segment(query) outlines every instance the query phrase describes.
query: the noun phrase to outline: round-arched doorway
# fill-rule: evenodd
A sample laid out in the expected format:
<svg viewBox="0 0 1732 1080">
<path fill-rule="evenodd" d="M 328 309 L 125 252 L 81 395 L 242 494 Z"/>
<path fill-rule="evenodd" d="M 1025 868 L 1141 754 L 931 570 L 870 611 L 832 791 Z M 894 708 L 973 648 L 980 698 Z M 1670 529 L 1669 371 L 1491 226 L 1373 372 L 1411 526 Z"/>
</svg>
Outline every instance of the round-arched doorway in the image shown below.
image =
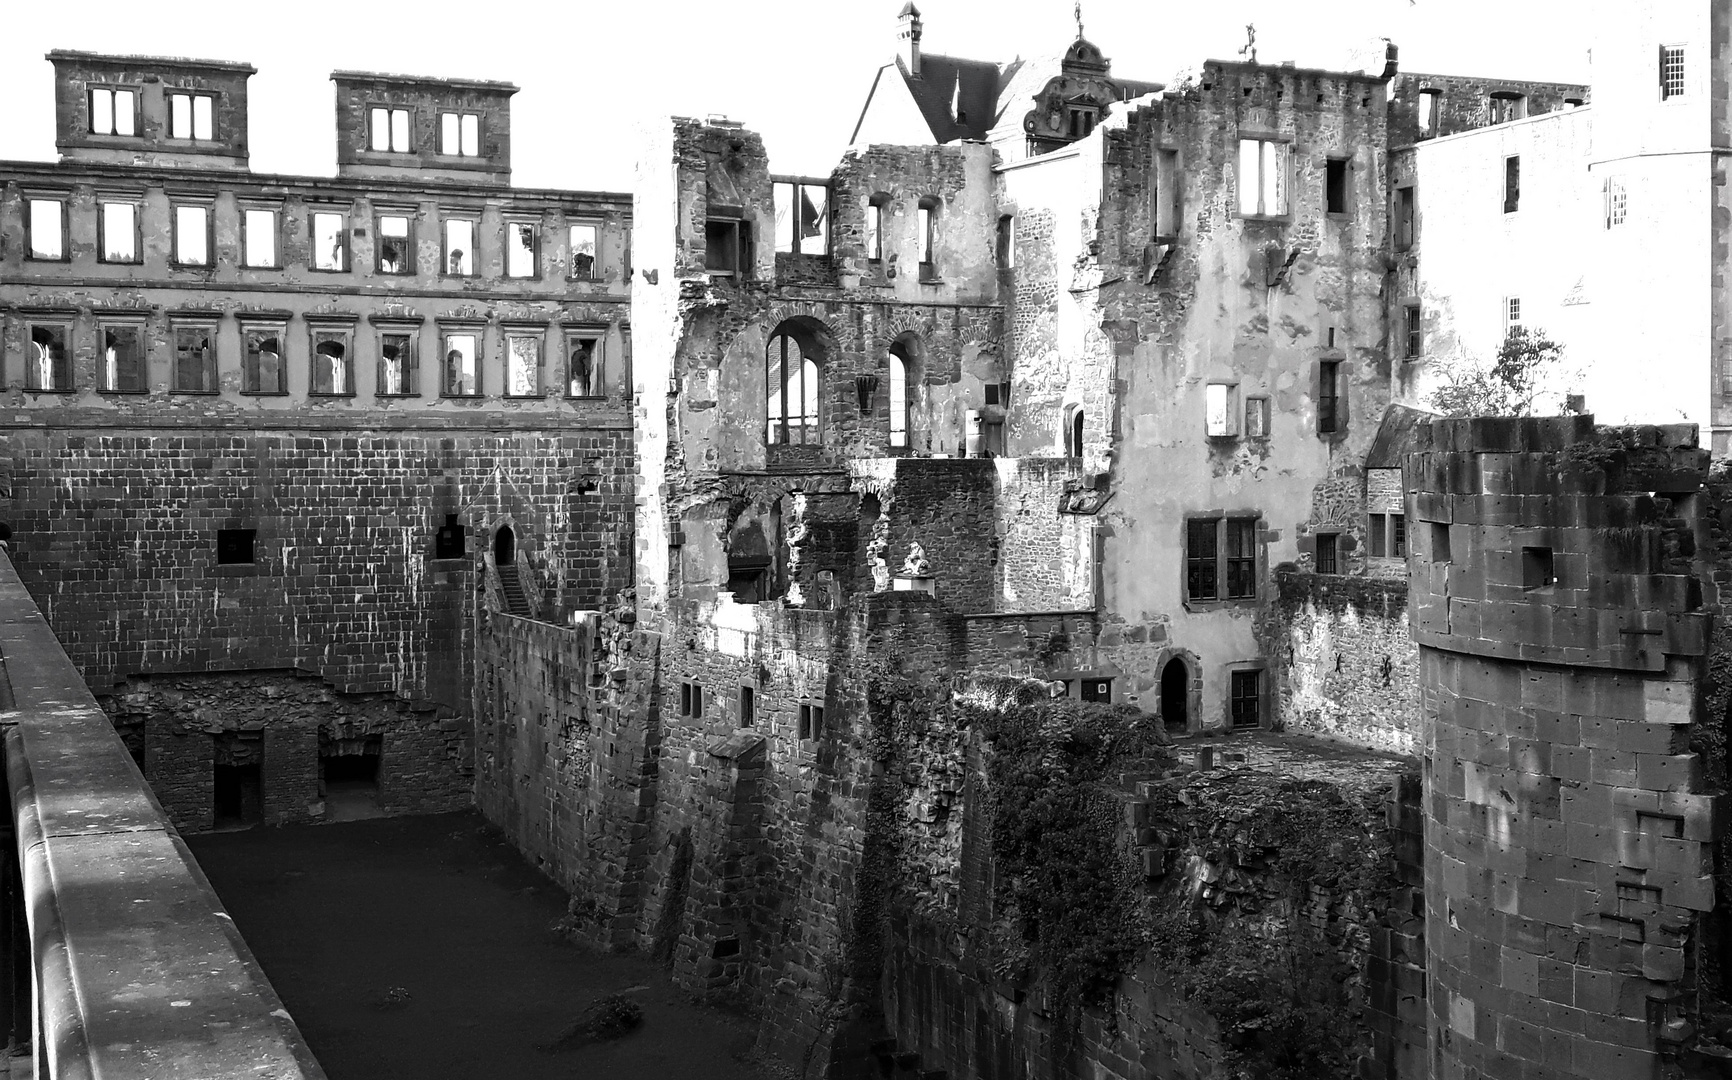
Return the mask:
<svg viewBox="0 0 1732 1080">
<path fill-rule="evenodd" d="M 515 534 L 509 525 L 502 525 L 496 530 L 493 547 L 494 553 L 494 562 L 496 566 L 508 566 L 513 564 L 515 560 Z"/>
<path fill-rule="evenodd" d="M 1184 661 L 1178 657 L 1172 657 L 1163 668 L 1160 683 L 1161 714 L 1165 728 L 1171 733 L 1181 733 L 1188 730 L 1188 710 L 1190 686 L 1190 672 Z"/>
</svg>

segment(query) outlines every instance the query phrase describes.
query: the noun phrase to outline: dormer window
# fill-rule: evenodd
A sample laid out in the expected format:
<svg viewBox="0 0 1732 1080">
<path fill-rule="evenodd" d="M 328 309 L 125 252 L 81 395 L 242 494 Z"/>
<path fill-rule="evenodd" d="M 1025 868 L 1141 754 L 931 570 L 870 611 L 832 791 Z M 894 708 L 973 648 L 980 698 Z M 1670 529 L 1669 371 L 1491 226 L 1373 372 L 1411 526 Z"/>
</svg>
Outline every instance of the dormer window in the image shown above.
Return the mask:
<svg viewBox="0 0 1732 1080">
<path fill-rule="evenodd" d="M 89 129 L 92 134 L 106 135 L 133 136 L 136 132 L 136 95 L 134 90 L 93 86 L 88 89 L 89 113 Z"/>
<path fill-rule="evenodd" d="M 441 114 L 440 141 L 440 154 L 448 156 L 479 157 L 479 115 L 468 113 L 445 112 Z"/>
<path fill-rule="evenodd" d="M 372 107 L 369 111 L 369 149 L 376 152 L 410 153 L 410 110 L 403 108 Z"/>
<path fill-rule="evenodd" d="M 211 96 L 176 92 L 168 94 L 169 104 L 169 138 L 179 140 L 214 141 L 213 100 Z"/>
</svg>

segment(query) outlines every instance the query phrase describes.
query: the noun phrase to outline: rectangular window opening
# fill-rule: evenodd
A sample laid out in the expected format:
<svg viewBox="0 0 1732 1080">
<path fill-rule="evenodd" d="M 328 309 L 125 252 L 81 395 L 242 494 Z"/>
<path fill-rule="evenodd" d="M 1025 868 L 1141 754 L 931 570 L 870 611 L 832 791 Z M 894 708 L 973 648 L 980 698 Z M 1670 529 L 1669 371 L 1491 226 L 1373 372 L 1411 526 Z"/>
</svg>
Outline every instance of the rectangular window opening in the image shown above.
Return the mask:
<svg viewBox="0 0 1732 1080">
<path fill-rule="evenodd" d="M 1010 215 L 1002 215 L 998 220 L 995 249 L 997 267 L 1001 270 L 1012 269 L 1014 256 L 1014 217 Z"/>
<path fill-rule="evenodd" d="M 1227 599 L 1253 599 L 1257 593 L 1257 575 L 1256 518 L 1226 519 L 1226 565 Z"/>
<path fill-rule="evenodd" d="M 1621 180 L 1615 177 L 1608 177 L 1603 184 L 1605 227 L 1609 229 L 1625 223 L 1628 215 L 1628 199 L 1626 190 Z"/>
<path fill-rule="evenodd" d="M 311 215 L 312 253 L 313 269 L 321 271 L 342 271 L 347 269 L 347 238 L 346 215 L 336 212 L 315 212 Z"/>
<path fill-rule="evenodd" d="M 377 269 L 380 274 L 397 275 L 414 274 L 414 265 L 411 220 L 407 215 L 380 215 L 377 220 Z"/>
<path fill-rule="evenodd" d="M 1522 567 L 1523 589 L 1535 590 L 1548 588 L 1556 584 L 1556 579 L 1553 549 L 1549 547 L 1526 546 L 1522 548 Z"/>
<path fill-rule="evenodd" d="M 1099 679 L 1083 678 L 1080 684 L 1080 700 L 1087 702 L 1111 703 L 1112 699 L 1112 679 Z"/>
<path fill-rule="evenodd" d="M 72 374 L 68 327 L 60 324 L 31 324 L 29 328 L 30 341 L 25 386 L 27 390 L 53 392 L 72 390 Z"/>
<path fill-rule="evenodd" d="M 256 529 L 219 529 L 217 533 L 216 552 L 216 562 L 220 565 L 249 565 L 255 562 L 255 543 Z"/>
<path fill-rule="evenodd" d="M 410 138 L 410 110 L 405 108 L 373 107 L 369 109 L 369 149 L 376 152 L 407 153 L 411 151 Z"/>
<path fill-rule="evenodd" d="M 865 227 L 865 253 L 868 260 L 880 260 L 883 256 L 883 219 L 885 204 L 876 196 L 873 201 L 868 204 Z"/>
<path fill-rule="evenodd" d="M 1337 533 L 1317 533 L 1314 539 L 1314 568 L 1316 574 L 1334 574 L 1338 573 L 1337 552 Z"/>
<path fill-rule="evenodd" d="M 772 184 L 773 201 L 775 216 L 775 250 L 779 252 L 819 255 L 829 254 L 830 216 L 830 189 L 828 185 L 778 181 Z"/>
<path fill-rule="evenodd" d="M 513 221 L 506 224 L 506 276 L 510 278 L 530 279 L 538 276 L 538 252 L 539 226 L 532 222 Z"/>
<path fill-rule="evenodd" d="M 715 276 L 745 276 L 751 261 L 749 253 L 750 239 L 750 223 L 734 218 L 711 218 L 706 221 L 705 234 L 705 270 Z"/>
<path fill-rule="evenodd" d="M 456 397 L 478 397 L 481 393 L 479 362 L 480 337 L 478 333 L 456 332 L 444 335 L 444 359 L 442 379 L 442 391 L 445 396 Z"/>
<path fill-rule="evenodd" d="M 1432 562 L 1447 563 L 1451 561 L 1451 550 L 1449 524 L 1440 522 L 1432 522 L 1430 526 L 1430 550 Z"/>
<path fill-rule="evenodd" d="M 59 199 L 31 198 L 28 202 L 28 250 L 30 259 L 60 261 L 66 259 L 65 236 L 65 202 Z"/>
<path fill-rule="evenodd" d="M 279 265 L 277 259 L 278 237 L 278 212 L 270 209 L 249 208 L 243 211 L 243 264 L 250 268 L 275 268 Z"/>
<path fill-rule="evenodd" d="M 1332 214 L 1348 214 L 1348 158 L 1330 158 L 1326 160 L 1325 177 L 1325 190 L 1326 212 Z"/>
<path fill-rule="evenodd" d="M 456 514 L 446 514 L 445 523 L 435 532 L 434 558 L 442 560 L 461 559 L 466 555 L 466 527 L 460 523 Z"/>
<path fill-rule="evenodd" d="M 539 335 L 521 334 L 508 334 L 506 338 L 506 395 L 514 397 L 537 397 L 541 395 L 541 356 L 542 340 Z"/>
<path fill-rule="evenodd" d="M 106 263 L 131 264 L 139 262 L 139 222 L 137 205 L 130 202 L 112 202 L 106 201 L 100 204 L 100 217 L 102 233 L 101 261 Z"/>
<path fill-rule="evenodd" d="M 1505 158 L 1503 194 L 1503 213 L 1516 213 L 1519 209 L 1520 189 L 1520 155 L 1512 155 Z"/>
<path fill-rule="evenodd" d="M 106 87 L 89 87 L 90 133 L 100 135 L 133 136 L 136 131 L 136 94 L 134 90 Z"/>
<path fill-rule="evenodd" d="M 1659 71 L 1661 94 L 1661 100 L 1669 100 L 1681 97 L 1685 94 L 1685 48 L 1681 45 L 1661 46 L 1660 52 Z"/>
<path fill-rule="evenodd" d="M 204 325 L 182 326 L 174 327 L 175 345 L 175 361 L 173 373 L 173 391 L 180 393 L 213 393 L 217 391 L 215 342 L 215 327 Z"/>
<path fill-rule="evenodd" d="M 917 209 L 917 222 L 919 237 L 919 276 L 921 281 L 931 281 L 937 279 L 935 260 L 938 208 L 935 202 L 923 200 Z"/>
<path fill-rule="evenodd" d="M 1423 354 L 1423 336 L 1420 304 L 1408 304 L 1403 306 L 1403 357 L 1410 360 L 1420 358 Z"/>
<path fill-rule="evenodd" d="M 183 266 L 207 266 L 211 264 L 210 239 L 210 208 L 202 205 L 179 205 L 174 208 L 174 263 Z"/>
<path fill-rule="evenodd" d="M 568 277 L 573 280 L 591 281 L 597 279 L 598 226 L 591 224 L 573 224 L 568 227 Z"/>
<path fill-rule="evenodd" d="M 1179 154 L 1177 150 L 1158 150 L 1154 216 L 1156 237 L 1175 237 L 1179 234 L 1182 211 L 1182 179 L 1179 169 Z"/>
<path fill-rule="evenodd" d="M 1395 558 L 1405 558 L 1407 554 L 1407 546 L 1406 523 L 1404 514 L 1392 512 L 1389 516 L 1389 556 Z"/>
<path fill-rule="evenodd" d="M 1213 600 L 1218 598 L 1218 576 L 1217 537 L 1221 518 L 1200 518 L 1186 521 L 1186 593 L 1189 600 Z"/>
<path fill-rule="evenodd" d="M 572 336 L 567 339 L 568 364 L 567 377 L 567 397 L 605 397 L 602 342 L 600 336 Z"/>
<path fill-rule="evenodd" d="M 1387 515 L 1379 513 L 1370 513 L 1368 517 L 1368 529 L 1369 555 L 1375 558 L 1386 557 L 1387 551 L 1386 537 L 1387 523 Z"/>
<path fill-rule="evenodd" d="M 169 138 L 177 140 L 210 141 L 214 140 L 214 123 L 213 100 L 209 96 L 184 93 L 170 93 L 169 98 Z"/>
<path fill-rule="evenodd" d="M 245 355 L 243 362 L 243 392 L 253 394 L 278 395 L 286 392 L 286 366 L 283 360 L 282 326 L 244 330 Z"/>
<path fill-rule="evenodd" d="M 1318 393 L 1318 413 L 1317 422 L 1319 434 L 1335 434 L 1342 430 L 1340 400 L 1340 361 L 1325 360 L 1319 362 Z"/>
<path fill-rule="evenodd" d="M 1287 143 L 1268 139 L 1241 139 L 1239 143 L 1238 186 L 1239 213 L 1243 216 L 1282 216 L 1288 214 L 1288 177 L 1290 148 Z"/>
<path fill-rule="evenodd" d="M 446 112 L 441 114 L 440 139 L 440 154 L 448 156 L 479 157 L 479 115 Z"/>
<path fill-rule="evenodd" d="M 1253 397 L 1246 399 L 1245 418 L 1245 434 L 1247 438 L 1261 439 L 1270 437 L 1271 406 L 1270 399 L 1266 397 Z"/>
<path fill-rule="evenodd" d="M 753 687 L 741 685 L 739 696 L 739 727 L 749 727 L 755 725 L 755 691 Z"/>
<path fill-rule="evenodd" d="M 345 396 L 353 394 L 353 369 L 350 344 L 350 333 L 346 330 L 314 330 L 312 334 L 310 394 L 317 396 Z"/>
<path fill-rule="evenodd" d="M 1420 138 L 1435 137 L 1440 131 L 1440 111 L 1442 92 L 1436 89 L 1425 89 L 1420 92 L 1418 104 L 1418 133 Z"/>
<path fill-rule="evenodd" d="M 473 276 L 475 272 L 475 238 L 476 224 L 472 219 L 448 218 L 443 222 L 443 273 L 455 276 Z"/>
<path fill-rule="evenodd" d="M 1237 434 L 1234 425 L 1237 412 L 1238 388 L 1236 384 L 1213 383 L 1205 385 L 1206 433 L 1209 437 L 1229 437 Z"/>
<path fill-rule="evenodd" d="M 138 393 L 146 391 L 146 383 L 142 326 L 121 325 L 102 327 L 103 347 L 101 389 L 108 392 L 127 393 Z"/>
<path fill-rule="evenodd" d="M 380 332 L 379 365 L 376 393 L 380 396 L 413 396 L 417 393 L 418 379 L 418 360 L 417 335 L 407 330 Z"/>
<path fill-rule="evenodd" d="M 1416 188 L 1412 185 L 1397 187 L 1395 193 L 1396 200 L 1395 213 L 1395 247 L 1397 251 L 1407 251 L 1414 245 L 1416 238 L 1415 226 L 1416 222 Z"/>
</svg>

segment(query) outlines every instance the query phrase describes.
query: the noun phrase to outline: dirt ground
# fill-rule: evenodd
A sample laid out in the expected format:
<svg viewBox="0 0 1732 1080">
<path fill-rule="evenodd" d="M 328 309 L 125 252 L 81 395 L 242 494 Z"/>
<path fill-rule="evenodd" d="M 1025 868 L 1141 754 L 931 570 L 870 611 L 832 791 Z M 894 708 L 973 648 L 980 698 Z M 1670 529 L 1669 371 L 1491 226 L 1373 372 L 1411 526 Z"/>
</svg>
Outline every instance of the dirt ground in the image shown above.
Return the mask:
<svg viewBox="0 0 1732 1080">
<path fill-rule="evenodd" d="M 559 1078 L 766 1080 L 767 1073 L 741 1060 L 752 1044 L 751 1024 L 737 1015 L 691 1003 L 671 987 L 662 968 L 638 957 L 599 955 L 561 941 L 548 928 L 565 913 L 566 894 L 537 870 L 528 866 L 473 812 L 207 834 L 187 841 L 331 1080 L 535 1080 Z M 541 1051 L 597 997 L 632 988 L 645 1013 L 642 1027 L 618 1041 L 552 1053 Z"/>
</svg>

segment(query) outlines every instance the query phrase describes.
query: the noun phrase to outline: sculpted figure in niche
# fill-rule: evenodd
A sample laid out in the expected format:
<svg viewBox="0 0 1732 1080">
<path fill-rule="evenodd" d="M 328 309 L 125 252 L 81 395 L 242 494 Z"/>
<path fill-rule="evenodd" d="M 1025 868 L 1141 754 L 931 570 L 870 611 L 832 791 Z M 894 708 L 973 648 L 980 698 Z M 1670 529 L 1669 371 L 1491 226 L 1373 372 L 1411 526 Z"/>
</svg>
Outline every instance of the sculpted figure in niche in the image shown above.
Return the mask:
<svg viewBox="0 0 1732 1080">
<path fill-rule="evenodd" d="M 918 577 L 930 576 L 931 568 L 922 546 L 918 541 L 913 541 L 902 570 L 903 576 Z"/>
</svg>

